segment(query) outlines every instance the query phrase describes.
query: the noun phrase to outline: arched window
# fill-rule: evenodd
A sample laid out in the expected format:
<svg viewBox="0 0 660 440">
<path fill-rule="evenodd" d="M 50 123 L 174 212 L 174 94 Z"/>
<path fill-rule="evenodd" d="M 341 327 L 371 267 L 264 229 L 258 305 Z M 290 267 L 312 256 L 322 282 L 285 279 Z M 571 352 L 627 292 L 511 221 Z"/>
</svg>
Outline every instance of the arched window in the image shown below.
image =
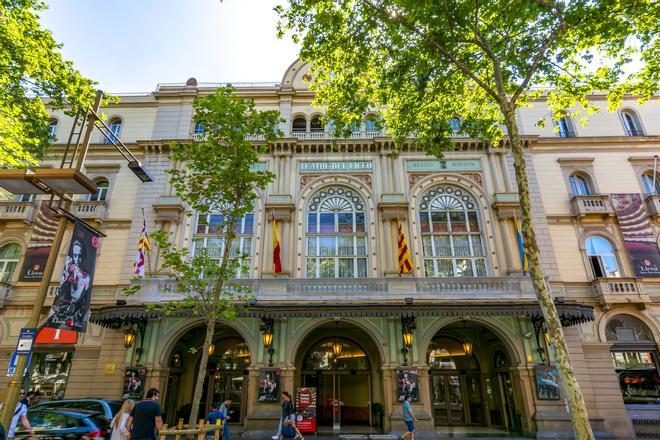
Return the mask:
<svg viewBox="0 0 660 440">
<path fill-rule="evenodd" d="M 19 244 L 15 243 L 8 243 L 1 247 L 0 248 L 0 282 L 7 283 L 11 282 L 12 279 L 21 254 L 21 248 Z"/>
<path fill-rule="evenodd" d="M 303 371 L 332 370 L 365 370 L 369 369 L 369 361 L 367 356 L 363 349 L 356 344 L 349 340 L 341 338 L 322 340 L 314 346 L 308 351 L 303 359 L 302 367 Z"/>
<path fill-rule="evenodd" d="M 587 177 L 581 174 L 576 174 L 569 175 L 569 182 L 571 187 L 571 191 L 573 196 L 585 196 L 591 194 L 591 190 L 589 181 Z"/>
<path fill-rule="evenodd" d="M 643 136 L 644 134 L 642 127 L 637 114 L 632 110 L 628 109 L 621 112 L 622 119 L 625 133 L 628 136 Z"/>
<path fill-rule="evenodd" d="M 449 124 L 451 128 L 454 133 L 457 133 L 461 131 L 461 126 L 462 122 L 460 118 L 458 117 L 454 117 L 449 120 Z"/>
<path fill-rule="evenodd" d="M 105 201 L 107 197 L 109 185 L 108 181 L 104 179 L 101 179 L 96 182 L 97 193 L 89 195 L 89 201 Z"/>
<path fill-rule="evenodd" d="M 380 130 L 380 129 L 377 118 L 375 115 L 368 115 L 365 120 L 365 131 L 368 132 L 376 132 Z"/>
<path fill-rule="evenodd" d="M 205 127 L 203 123 L 201 122 L 196 122 L 195 124 L 193 133 L 196 134 L 203 134 L 205 131 Z"/>
<path fill-rule="evenodd" d="M 55 138 L 58 122 L 58 120 L 54 118 L 51 118 L 49 122 L 49 137 L 51 140 Z"/>
<path fill-rule="evenodd" d="M 604 237 L 595 235 L 587 238 L 585 242 L 587 254 L 594 278 L 609 277 L 621 277 L 616 256 L 612 244 Z"/>
<path fill-rule="evenodd" d="M 361 196 L 354 190 L 348 187 L 340 186 L 333 186 L 321 189 L 311 197 L 307 208 L 306 261 L 306 272 L 308 278 L 350 278 L 367 276 L 367 254 L 366 211 L 365 204 Z"/>
<path fill-rule="evenodd" d="M 641 178 L 643 183 L 645 192 L 648 194 L 653 194 L 655 195 L 660 194 L 660 174 L 654 177 L 654 173 L 651 171 L 644 173 Z"/>
<path fill-rule="evenodd" d="M 310 124 L 310 131 L 313 132 L 323 132 L 324 130 L 324 126 L 323 124 L 320 116 L 316 116 L 311 119 Z"/>
<path fill-rule="evenodd" d="M 104 137 L 104 144 L 111 144 L 113 139 L 115 141 L 119 139 L 119 137 L 122 127 L 122 120 L 119 118 L 112 118 L 109 123 L 108 126 L 110 130 L 106 132 L 109 138 L 109 139 Z"/>
<path fill-rule="evenodd" d="M 201 248 L 205 248 L 209 256 L 214 259 L 220 264 L 223 256 L 225 247 L 226 223 L 224 216 L 220 213 L 212 212 L 207 214 L 199 213 L 197 217 L 193 242 L 193 252 Z M 232 242 L 230 253 L 231 260 L 239 260 L 240 264 L 235 275 L 238 278 L 248 278 L 251 263 L 252 247 L 254 228 L 254 214 L 250 213 L 241 218 L 236 220 L 235 231 L 236 235 Z"/>
<path fill-rule="evenodd" d="M 427 277 L 486 276 L 486 266 L 479 219 L 477 212 L 478 205 L 470 194 L 458 187 L 452 186 L 443 186 L 431 189 L 422 195 L 419 207 L 419 214 L 422 238 L 425 273 Z"/>
<path fill-rule="evenodd" d="M 576 133 L 574 125 L 572 120 L 568 114 L 562 112 L 562 117 L 556 121 L 553 121 L 558 129 L 557 133 L 559 137 L 564 137 L 562 138 L 571 137 L 575 137 Z"/>
<path fill-rule="evenodd" d="M 301 116 L 297 116 L 293 121 L 292 127 L 292 131 L 297 133 L 306 132 L 307 130 L 307 122 L 305 118 Z"/>
<path fill-rule="evenodd" d="M 609 341 L 614 341 L 627 343 L 630 342 L 645 341 L 652 342 L 653 338 L 649 329 L 638 319 L 630 315 L 621 314 L 610 318 L 606 325 L 606 339 Z"/>
</svg>

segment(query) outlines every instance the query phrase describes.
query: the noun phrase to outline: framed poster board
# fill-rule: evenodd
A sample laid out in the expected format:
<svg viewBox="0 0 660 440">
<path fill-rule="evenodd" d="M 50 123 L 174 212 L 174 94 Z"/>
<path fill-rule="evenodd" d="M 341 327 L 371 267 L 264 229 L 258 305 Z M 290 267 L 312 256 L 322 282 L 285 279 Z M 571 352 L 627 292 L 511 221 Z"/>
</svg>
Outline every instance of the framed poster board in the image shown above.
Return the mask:
<svg viewBox="0 0 660 440">
<path fill-rule="evenodd" d="M 127 368 L 125 372 L 124 387 L 123 386 L 122 400 L 130 399 L 135 400 L 142 400 L 143 398 L 146 379 L 146 373 L 147 369 L 143 367 L 136 367 L 132 368 Z"/>
<path fill-rule="evenodd" d="M 410 402 L 419 402 L 419 376 L 417 368 L 406 368 L 398 370 L 397 393 L 399 402 L 403 401 L 405 395 L 410 395 Z"/>
<path fill-rule="evenodd" d="M 269 368 L 267 369 L 260 369 L 259 374 L 259 386 L 258 403 L 275 403 L 279 402 L 280 384 L 280 376 L 281 374 L 280 369 Z"/>
<path fill-rule="evenodd" d="M 535 366 L 535 380 L 538 400 L 560 400 L 560 390 L 558 372 L 556 366 Z"/>
<path fill-rule="evenodd" d="M 317 401 L 317 390 L 313 387 L 305 387 L 303 388 L 298 388 L 296 392 L 296 398 L 295 402 L 296 410 L 296 426 L 301 433 L 316 433 Z"/>
</svg>

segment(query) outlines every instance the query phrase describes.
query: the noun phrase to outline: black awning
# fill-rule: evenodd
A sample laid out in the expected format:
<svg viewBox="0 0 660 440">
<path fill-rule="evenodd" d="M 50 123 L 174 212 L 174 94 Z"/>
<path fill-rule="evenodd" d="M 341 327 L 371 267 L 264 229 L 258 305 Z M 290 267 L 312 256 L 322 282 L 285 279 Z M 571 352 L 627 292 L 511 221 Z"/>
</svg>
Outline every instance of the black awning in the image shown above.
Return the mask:
<svg viewBox="0 0 660 440">
<path fill-rule="evenodd" d="M 237 313 L 238 317 L 270 318 L 274 319 L 304 317 L 442 317 L 468 317 L 511 316 L 529 318 L 535 320 L 542 319 L 541 310 L 536 302 L 521 302 L 415 303 L 411 304 L 379 303 L 367 304 L 363 303 L 321 304 L 307 303 L 258 304 Z M 157 319 L 165 317 L 164 312 L 156 308 L 152 308 L 142 305 L 129 305 L 125 306 L 111 306 L 92 311 L 90 322 L 109 328 L 120 328 L 125 324 L 138 320 Z M 594 320 L 593 307 L 577 303 L 555 304 L 563 326 L 570 326 Z M 195 317 L 193 311 L 179 311 L 167 316 L 178 317 Z"/>
</svg>

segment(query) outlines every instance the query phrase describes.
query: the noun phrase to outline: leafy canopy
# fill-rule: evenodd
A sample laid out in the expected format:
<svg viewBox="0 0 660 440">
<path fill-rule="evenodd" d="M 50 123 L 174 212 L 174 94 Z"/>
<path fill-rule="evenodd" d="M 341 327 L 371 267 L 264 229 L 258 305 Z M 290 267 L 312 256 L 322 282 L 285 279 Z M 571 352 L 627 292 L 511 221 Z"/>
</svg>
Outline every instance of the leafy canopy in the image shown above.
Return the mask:
<svg viewBox="0 0 660 440">
<path fill-rule="evenodd" d="M 660 18 L 660 3 L 652 0 L 342 0 L 290 0 L 287 7 L 278 7 L 280 37 L 289 32 L 301 45 L 301 59 L 313 62 L 311 87 L 315 90 L 317 103 L 328 108 L 328 118 L 334 119 L 340 127 L 356 122 L 367 110 L 387 106 L 382 112 L 389 130 L 401 144 L 412 132 L 429 152 L 438 155 L 452 146 L 449 140 L 452 130 L 449 119 L 458 115 L 462 120 L 460 132 L 494 142 L 502 136 L 507 114 L 541 94 L 545 94 L 556 118 L 561 110 L 575 106 L 586 113 L 599 110 L 586 98 L 593 91 L 609 92 L 610 108 L 618 105 L 624 93 L 638 94 L 643 100 L 651 98 L 660 84 L 660 46 L 657 29 Z M 632 74 L 627 70 L 634 56 L 638 67 Z"/>
<path fill-rule="evenodd" d="M 93 102 L 95 92 L 92 81 L 83 77 L 74 67 L 70 61 L 65 61 L 58 50 L 61 46 L 56 43 L 50 31 L 43 29 L 39 22 L 38 12 L 47 8 L 43 2 L 36 0 L 0 0 L 0 146 L 0 167 L 24 167 L 34 165 L 42 158 L 50 142 L 48 129 L 49 115 L 42 99 L 35 96 L 47 98 L 48 105 L 55 109 L 64 108 L 68 114 L 73 114 L 78 108 L 85 108 Z"/>
</svg>

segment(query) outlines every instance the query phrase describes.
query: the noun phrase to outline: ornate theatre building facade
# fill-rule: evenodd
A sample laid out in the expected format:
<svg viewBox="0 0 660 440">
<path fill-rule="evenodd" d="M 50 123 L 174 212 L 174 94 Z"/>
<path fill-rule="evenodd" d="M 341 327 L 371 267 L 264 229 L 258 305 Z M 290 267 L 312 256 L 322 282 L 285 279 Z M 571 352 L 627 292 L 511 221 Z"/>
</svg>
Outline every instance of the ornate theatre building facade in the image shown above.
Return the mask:
<svg viewBox="0 0 660 440">
<path fill-rule="evenodd" d="M 401 394 L 411 393 L 420 431 L 509 432 L 542 437 L 567 434 L 571 431 L 531 283 L 522 268 L 515 227 L 519 209 L 511 157 L 506 142 L 494 147 L 473 139 L 455 137 L 456 148 L 440 161 L 408 146 L 393 157 L 391 140 L 366 114 L 364 124 L 334 146 L 303 78 L 308 66 L 295 61 L 279 83 L 237 84 L 237 94 L 253 97 L 260 108 L 280 110 L 284 135 L 260 159 L 259 166 L 276 174 L 276 180 L 260 193 L 252 214 L 241 219 L 236 254 L 249 253 L 250 263 L 239 281 L 251 286 L 256 300 L 233 321 L 217 325 L 201 409 L 230 397 L 235 413 L 232 428 L 259 436 L 274 430 L 280 409 L 269 388 L 292 392 L 302 387 L 316 388 L 316 422 L 320 433 L 402 432 Z M 660 225 L 660 176 L 654 175 L 654 155 L 660 154 L 660 109 L 657 100 L 641 105 L 628 98 L 621 110 L 593 115 L 583 128 L 566 116 L 555 129 L 543 100 L 520 112 L 520 125 L 525 141 L 535 226 L 545 268 L 563 324 L 572 360 L 596 432 L 621 437 L 634 436 L 633 418 L 652 418 L 660 409 L 657 343 L 660 339 L 660 272 L 651 265 L 641 274 L 625 238 L 629 219 L 621 213 L 622 193 L 642 202 L 635 217 L 650 235 L 657 254 Z M 46 331 L 40 332 L 25 383 L 46 398 L 122 398 L 126 371 L 144 374 L 147 386 L 159 387 L 166 421 L 171 424 L 189 411 L 204 332 L 200 319 L 163 316 L 147 306 L 171 298 L 172 280 L 157 271 L 158 250 L 153 248 L 140 294 L 126 298 L 121 290 L 131 283 L 133 261 L 144 215 L 149 232 L 159 228 L 170 231 L 180 245 L 210 248 L 220 256 L 218 216 L 188 214 L 168 183 L 169 143 L 203 137 L 203 128 L 192 123 L 192 101 L 218 86 L 189 80 L 186 84 L 160 84 L 155 92 L 122 96 L 121 103 L 103 109 L 113 133 L 132 149 L 155 179 L 142 185 L 98 133 L 87 159 L 86 172 L 97 183 L 97 194 L 75 200 L 73 212 L 105 233 L 98 250 L 91 319 L 87 332 L 65 341 Z M 40 200 L 18 195 L 0 202 L 0 367 L 6 371 L 19 331 L 27 319 L 37 283 L 25 280 L 24 255 L 33 238 L 48 233 L 47 221 L 38 221 Z M 414 271 L 398 276 L 398 221 L 410 247 Z M 51 128 L 56 140 L 55 154 L 66 140 L 73 120 L 54 112 Z M 271 212 L 277 220 L 284 273 L 273 274 Z M 8 378 L 0 377 L 0 399 Z M 548 120 L 545 129 L 535 125 L 540 118 Z"/>
</svg>

